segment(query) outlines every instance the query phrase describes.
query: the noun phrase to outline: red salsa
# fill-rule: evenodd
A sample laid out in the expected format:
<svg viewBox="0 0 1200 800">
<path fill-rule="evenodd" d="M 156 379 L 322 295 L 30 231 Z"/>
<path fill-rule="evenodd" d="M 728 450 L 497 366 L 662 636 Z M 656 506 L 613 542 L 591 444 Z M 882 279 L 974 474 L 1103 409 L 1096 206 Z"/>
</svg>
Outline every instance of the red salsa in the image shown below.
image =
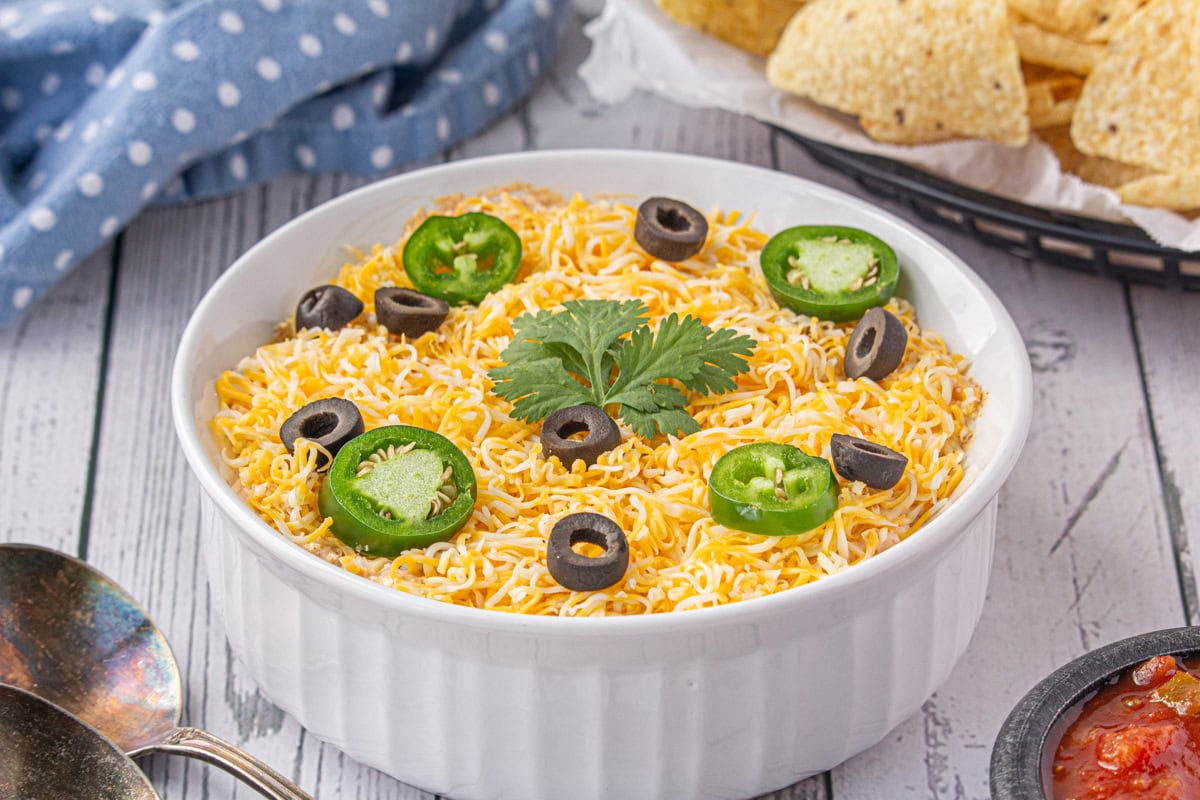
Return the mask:
<svg viewBox="0 0 1200 800">
<path fill-rule="evenodd" d="M 1169 656 L 1158 656 L 1140 665 L 1085 703 L 1078 718 L 1067 729 L 1057 749 L 1053 765 L 1053 800 L 1195 800 L 1200 794 L 1200 671 Z"/>
</svg>

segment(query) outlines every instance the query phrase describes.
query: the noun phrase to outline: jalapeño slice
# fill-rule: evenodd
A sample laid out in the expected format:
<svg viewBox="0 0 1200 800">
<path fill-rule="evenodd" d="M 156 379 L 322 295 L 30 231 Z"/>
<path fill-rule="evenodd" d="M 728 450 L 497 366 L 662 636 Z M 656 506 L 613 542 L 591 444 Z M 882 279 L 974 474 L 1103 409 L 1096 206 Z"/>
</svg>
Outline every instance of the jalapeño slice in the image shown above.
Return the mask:
<svg viewBox="0 0 1200 800">
<path fill-rule="evenodd" d="M 836 322 L 843 322 L 858 319 L 870 308 L 884 304 L 894 293 L 899 275 L 897 258 L 891 247 L 873 235 L 855 228 L 839 226 L 796 226 L 778 233 L 767 242 L 760 255 L 760 262 L 770 291 L 779 304 L 797 312 Z"/>
<path fill-rule="evenodd" d="M 411 235 L 405 245 L 402 257 L 404 270 L 415 287 L 425 294 L 445 300 L 451 304 L 478 303 L 488 294 L 502 287 L 513 279 L 519 268 L 522 256 L 522 245 L 519 235 L 501 219 L 482 212 L 471 212 L 456 217 L 430 216 Z"/>
<path fill-rule="evenodd" d="M 338 539 L 367 555 L 392 557 L 407 549 L 423 547 L 449 539 L 471 516 L 476 496 L 475 472 L 466 457 L 451 441 L 437 433 L 420 428 L 400 425 L 376 428 L 349 441 L 338 452 L 319 491 L 318 504 L 322 515 L 333 519 L 331 530 Z"/>
<path fill-rule="evenodd" d="M 799 534 L 817 527 L 831 518 L 838 504 L 838 485 L 829 462 L 822 458 L 811 456 L 794 446 L 772 442 L 761 442 L 737 447 L 723 455 L 714 466 L 708 482 L 710 508 L 713 520 L 729 528 L 772 536 Z"/>
</svg>

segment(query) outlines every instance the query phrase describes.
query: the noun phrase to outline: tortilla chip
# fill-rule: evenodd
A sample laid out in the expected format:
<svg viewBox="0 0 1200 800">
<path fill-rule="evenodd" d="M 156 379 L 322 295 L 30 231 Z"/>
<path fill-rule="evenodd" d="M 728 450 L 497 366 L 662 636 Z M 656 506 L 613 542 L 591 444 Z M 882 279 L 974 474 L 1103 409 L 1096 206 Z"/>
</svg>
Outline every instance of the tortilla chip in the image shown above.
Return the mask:
<svg viewBox="0 0 1200 800">
<path fill-rule="evenodd" d="M 1049 145 L 1059 159 L 1062 170 L 1078 176 L 1086 182 L 1114 189 L 1122 185 L 1146 176 L 1152 173 L 1144 168 L 1096 156 L 1090 156 L 1079 152 L 1071 140 L 1069 125 L 1060 125 L 1036 130 L 1036 135 Z"/>
<path fill-rule="evenodd" d="M 1036 129 L 1057 125 L 1069 124 L 1083 83 L 1082 79 L 1072 74 L 1032 64 L 1021 64 L 1028 97 L 1028 113 L 1031 125 Z"/>
<path fill-rule="evenodd" d="M 1180 174 L 1200 172 L 1200 48 L 1195 45 L 1196 32 L 1200 30 L 1200 4 L 1193 0 L 1153 0 L 1130 19 L 1110 45 L 1109 54 L 1097 64 L 1084 85 L 1071 127 L 1071 136 L 1080 151 L 1142 166 L 1161 173 Z"/>
<path fill-rule="evenodd" d="M 958 134 L 942 129 L 933 128 L 919 129 L 911 125 L 902 125 L 893 120 L 878 120 L 862 117 L 859 122 L 864 131 L 872 138 L 878 141 L 888 143 L 914 145 L 935 143 L 952 140 L 959 138 Z"/>
<path fill-rule="evenodd" d="M 1110 42 L 1121 28 L 1142 6 L 1146 5 L 1149 0 L 1098 0 L 1097 4 L 1103 7 L 1092 11 L 1092 16 L 1096 21 L 1095 26 L 1085 33 L 1085 37 L 1088 41 L 1097 42 Z"/>
<path fill-rule="evenodd" d="M 1087 75 L 1106 53 L 1106 47 L 1101 44 L 1080 41 L 1045 29 L 1034 23 L 1015 16 L 1010 23 L 1010 28 L 1021 56 L 1024 61 L 1082 75 Z"/>
<path fill-rule="evenodd" d="M 1007 0 L 1007 5 L 1012 12 L 1034 22 L 1044 28 L 1051 30 L 1059 30 L 1059 6 L 1063 0 Z"/>
<path fill-rule="evenodd" d="M 931 131 L 973 138 L 985 138 L 1016 146 L 1026 143 L 1029 131 L 1025 94 L 1016 47 L 1008 31 L 1006 8 L 1001 0 L 812 0 L 794 16 L 767 62 L 767 78 L 777 87 L 874 122 L 890 121 L 893 128 L 913 130 L 911 141 L 924 141 Z"/>
<path fill-rule="evenodd" d="M 786 24 L 806 0 L 687 0 L 656 0 L 658 6 L 677 21 L 723 40 L 739 48 L 760 56 L 766 56 L 773 50 Z"/>
<path fill-rule="evenodd" d="M 1123 202 L 1135 205 L 1158 207 L 1184 212 L 1200 210 L 1200 171 L 1183 174 L 1154 174 L 1118 186 L 1117 191 Z"/>
<path fill-rule="evenodd" d="M 1008 0 L 1009 8 L 1044 30 L 1077 40 L 1103 43 L 1109 41 L 1122 24 L 1149 0 Z"/>
</svg>

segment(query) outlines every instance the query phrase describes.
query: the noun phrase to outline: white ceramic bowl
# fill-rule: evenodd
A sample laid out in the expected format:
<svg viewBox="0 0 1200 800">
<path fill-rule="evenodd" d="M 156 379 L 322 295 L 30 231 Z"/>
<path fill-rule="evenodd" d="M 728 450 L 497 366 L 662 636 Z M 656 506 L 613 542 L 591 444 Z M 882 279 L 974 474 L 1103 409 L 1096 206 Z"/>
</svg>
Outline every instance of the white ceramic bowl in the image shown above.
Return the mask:
<svg viewBox="0 0 1200 800">
<path fill-rule="evenodd" d="M 193 314 L 177 354 L 172 383 L 173 416 L 185 455 L 205 491 L 203 542 L 210 582 L 234 651 L 268 697 L 317 735 L 359 760 L 418 787 L 464 800 L 510 798 L 748 798 L 830 768 L 877 742 L 935 691 L 964 651 L 981 612 L 993 549 L 997 492 L 1017 459 L 1028 429 L 1031 401 L 1029 366 L 1020 336 L 998 299 L 958 258 L 923 234 L 863 201 L 788 175 L 738 164 L 679 155 L 617 151 L 559 151 L 509 155 L 462 162 L 398 176 L 333 200 L 279 229 L 241 257 L 211 289 Z M 640 617 L 589 619 L 531 617 L 460 607 L 405 595 L 344 572 L 278 536 L 241 502 L 219 474 L 206 422 L 216 409 L 213 379 L 271 337 L 273 324 L 289 315 L 302 291 L 331 277 L 343 259 L 343 246 L 395 241 L 409 215 L 438 196 L 524 180 L 565 192 L 675 195 L 697 206 L 757 210 L 759 226 L 770 232 L 798 223 L 841 223 L 871 230 L 895 247 L 905 275 L 898 293 L 915 303 L 921 320 L 973 361 L 972 373 L 989 394 L 967 457 L 966 477 L 955 501 L 911 539 L 844 572 L 798 589 L 718 608 Z"/>
</svg>

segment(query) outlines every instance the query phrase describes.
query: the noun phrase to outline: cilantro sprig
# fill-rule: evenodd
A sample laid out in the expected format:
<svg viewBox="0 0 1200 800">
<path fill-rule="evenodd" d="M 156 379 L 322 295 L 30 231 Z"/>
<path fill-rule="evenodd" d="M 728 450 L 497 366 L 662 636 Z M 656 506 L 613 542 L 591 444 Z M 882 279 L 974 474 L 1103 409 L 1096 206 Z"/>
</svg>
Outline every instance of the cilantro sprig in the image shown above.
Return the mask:
<svg viewBox="0 0 1200 800">
<path fill-rule="evenodd" d="M 639 435 L 648 438 L 661 433 L 688 434 L 699 430 L 699 424 L 686 412 L 687 392 L 717 394 L 735 389 L 734 377 L 750 369 L 746 359 L 757 345 L 753 338 L 725 329 L 713 330 L 694 317 L 673 314 L 660 321 L 656 331 L 650 330 L 647 306 L 640 300 L 576 300 L 564 302 L 562 311 L 541 311 L 514 319 L 514 339 L 501 355 L 506 364 L 488 371 L 497 395 L 514 403 L 512 416 L 533 423 L 564 407 L 589 404 L 603 408 L 617 404 L 620 417 Z"/>
</svg>

